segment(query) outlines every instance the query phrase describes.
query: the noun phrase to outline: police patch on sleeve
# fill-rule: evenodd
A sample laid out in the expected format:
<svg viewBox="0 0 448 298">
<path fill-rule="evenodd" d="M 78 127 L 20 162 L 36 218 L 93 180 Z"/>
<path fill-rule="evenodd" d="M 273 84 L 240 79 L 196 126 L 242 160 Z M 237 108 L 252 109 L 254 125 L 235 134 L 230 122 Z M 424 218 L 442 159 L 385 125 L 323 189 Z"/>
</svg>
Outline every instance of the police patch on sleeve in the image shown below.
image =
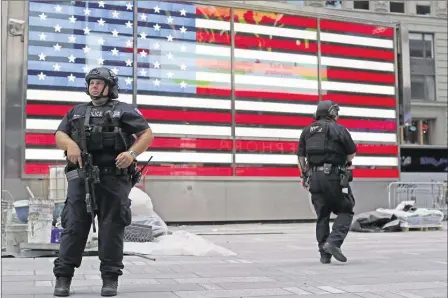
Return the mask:
<svg viewBox="0 0 448 298">
<path fill-rule="evenodd" d="M 139 115 L 143 116 L 141 112 L 140 112 L 138 108 L 134 108 L 134 109 Z"/>
</svg>

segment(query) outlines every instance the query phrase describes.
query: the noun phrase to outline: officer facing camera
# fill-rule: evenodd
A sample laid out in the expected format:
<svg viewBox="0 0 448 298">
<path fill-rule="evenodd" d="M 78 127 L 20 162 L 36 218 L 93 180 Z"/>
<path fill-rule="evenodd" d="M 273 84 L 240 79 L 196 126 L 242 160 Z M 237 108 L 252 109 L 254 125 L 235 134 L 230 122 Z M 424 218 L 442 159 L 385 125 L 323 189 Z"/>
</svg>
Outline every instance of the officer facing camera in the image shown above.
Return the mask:
<svg viewBox="0 0 448 298">
<path fill-rule="evenodd" d="M 330 263 L 333 255 L 339 262 L 346 262 L 347 258 L 343 254 L 340 248 L 348 233 L 354 214 L 353 210 L 355 203 L 349 184 L 352 179 L 352 174 L 349 168 L 357 150 L 356 145 L 347 129 L 337 123 L 339 107 L 336 103 L 327 100 L 319 103 L 314 115 L 315 121 L 303 130 L 299 140 L 298 158 L 303 187 L 311 193 L 311 199 L 317 215 L 316 236 L 321 257 L 320 261 L 324 264 Z M 329 220 L 332 212 L 337 215 L 330 234 Z"/>
<path fill-rule="evenodd" d="M 75 268 L 79 268 L 91 225 L 96 233 L 94 217 L 98 217 L 98 250 L 101 263 L 100 270 L 103 283 L 101 296 L 117 296 L 118 278 L 122 274 L 124 235 L 125 227 L 131 224 L 132 219 L 129 196 L 133 183 L 133 176 L 137 173 L 136 158 L 148 148 L 153 139 L 152 132 L 147 122 L 138 109 L 129 104 L 118 101 L 118 78 L 109 68 L 93 68 L 86 76 L 86 93 L 90 96 L 91 102 L 79 104 L 68 111 L 61 122 L 55 134 L 57 147 L 65 151 L 67 159 L 66 174 L 68 182 L 68 189 L 65 205 L 61 213 L 62 232 L 58 257 L 54 262 L 54 273 L 56 280 L 54 295 L 62 297 L 69 296 L 71 283 Z"/>
</svg>

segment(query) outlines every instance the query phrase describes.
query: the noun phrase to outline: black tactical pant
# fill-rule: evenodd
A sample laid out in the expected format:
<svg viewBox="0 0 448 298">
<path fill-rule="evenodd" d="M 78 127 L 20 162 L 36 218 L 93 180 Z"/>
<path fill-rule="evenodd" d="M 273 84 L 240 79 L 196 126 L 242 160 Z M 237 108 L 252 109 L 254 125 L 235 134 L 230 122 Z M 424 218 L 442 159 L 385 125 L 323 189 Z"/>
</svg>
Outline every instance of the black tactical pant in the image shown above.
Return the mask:
<svg viewBox="0 0 448 298">
<path fill-rule="evenodd" d="M 124 175 L 120 176 L 111 174 L 100 176 L 101 184 L 96 184 L 95 191 L 97 205 L 98 233 L 98 246 L 99 258 L 101 262 L 100 269 L 102 277 L 107 277 L 116 278 L 122 274 L 122 270 L 124 266 L 122 262 L 123 258 L 124 232 L 125 226 L 130 225 L 132 217 L 130 207 L 131 202 L 128 197 L 132 187 L 129 177 Z M 91 215 L 86 211 L 85 192 L 85 185 L 83 179 L 78 178 L 68 182 L 68 187 L 67 196 L 64 208 L 61 212 L 61 224 L 64 229 L 61 236 L 60 247 L 58 258 L 54 262 L 54 276 L 73 277 L 75 268 L 80 267 L 83 253 L 85 248 L 92 222 Z"/>
<path fill-rule="evenodd" d="M 343 193 L 340 184 L 340 177 L 338 173 L 334 171 L 328 175 L 319 171 L 315 171 L 311 173 L 310 185 L 311 199 L 317 215 L 316 232 L 316 237 L 320 254 L 324 253 L 323 245 L 327 242 L 340 248 L 344 241 L 349 231 L 354 214 L 353 209 L 355 205 L 355 200 L 349 186 L 348 194 Z M 331 212 L 338 215 L 333 224 L 331 234 L 329 224 Z"/>
</svg>

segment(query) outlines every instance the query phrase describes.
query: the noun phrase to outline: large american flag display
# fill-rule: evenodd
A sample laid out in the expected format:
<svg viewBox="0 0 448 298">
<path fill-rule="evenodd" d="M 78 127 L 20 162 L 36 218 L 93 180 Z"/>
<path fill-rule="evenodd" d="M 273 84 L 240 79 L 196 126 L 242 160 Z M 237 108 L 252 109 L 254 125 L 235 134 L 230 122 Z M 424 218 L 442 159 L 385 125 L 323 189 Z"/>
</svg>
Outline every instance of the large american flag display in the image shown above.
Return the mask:
<svg viewBox="0 0 448 298">
<path fill-rule="evenodd" d="M 394 29 L 349 22 L 239 9 L 233 9 L 235 37 L 231 36 L 231 9 L 178 2 L 138 1 L 136 66 L 133 54 L 133 2 L 119 1 L 61 2 L 45 1 L 29 1 L 28 71 L 27 82 L 25 174 L 47 174 L 49 165 L 64 164 L 63 152 L 56 147 L 53 134 L 65 113 L 75 104 L 89 101 L 85 88 L 84 76 L 92 67 L 107 66 L 119 75 L 120 100 L 131 103 L 135 82 L 136 104 L 149 123 L 155 135 L 154 144 L 137 159 L 142 163 L 153 155 L 148 174 L 167 176 L 245 176 L 290 177 L 299 175 L 296 153 L 301 130 L 310 123 L 321 93 L 321 99 L 331 99 L 340 105 L 340 123 L 348 129 L 358 146 L 354 175 L 358 178 L 398 178 L 397 116 L 396 111 Z M 234 95 L 235 123 L 231 122 Z M 132 81 L 135 66 L 138 80 Z"/>
</svg>

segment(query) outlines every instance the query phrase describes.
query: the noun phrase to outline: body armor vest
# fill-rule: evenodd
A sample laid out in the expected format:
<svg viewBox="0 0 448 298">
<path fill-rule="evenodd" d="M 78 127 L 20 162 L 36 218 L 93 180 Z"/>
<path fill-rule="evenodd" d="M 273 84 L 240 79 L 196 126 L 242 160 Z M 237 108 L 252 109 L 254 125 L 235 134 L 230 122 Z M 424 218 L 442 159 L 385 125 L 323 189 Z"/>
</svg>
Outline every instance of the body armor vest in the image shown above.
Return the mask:
<svg viewBox="0 0 448 298">
<path fill-rule="evenodd" d="M 334 136 L 330 133 L 330 129 L 331 123 L 324 121 L 316 121 L 310 126 L 308 134 L 305 139 L 305 145 L 307 156 L 308 164 L 316 166 L 321 165 L 324 163 L 328 162 L 326 159 L 329 154 L 338 155 L 344 155 L 344 150 L 342 146 L 335 140 Z"/>
<path fill-rule="evenodd" d="M 82 150 L 94 154 L 111 154 L 115 159 L 115 155 L 128 150 L 132 146 L 135 141 L 134 137 L 130 134 L 123 132 L 120 126 L 120 119 L 122 115 L 121 111 L 114 109 L 118 101 L 111 101 L 102 106 L 92 106 L 91 103 L 85 106 L 81 106 L 74 111 L 74 115 L 72 119 L 72 130 L 71 137 Z M 85 143 L 87 148 L 84 148 L 82 140 L 85 134 Z M 82 130 L 84 130 L 84 135 Z"/>
</svg>

